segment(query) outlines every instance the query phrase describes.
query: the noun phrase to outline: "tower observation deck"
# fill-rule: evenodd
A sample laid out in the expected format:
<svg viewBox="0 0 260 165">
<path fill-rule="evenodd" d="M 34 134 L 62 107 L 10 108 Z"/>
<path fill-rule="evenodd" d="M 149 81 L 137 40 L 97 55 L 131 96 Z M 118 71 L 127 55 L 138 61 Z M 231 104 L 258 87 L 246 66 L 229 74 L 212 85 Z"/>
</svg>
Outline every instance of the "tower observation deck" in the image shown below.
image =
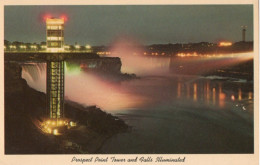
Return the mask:
<svg viewBox="0 0 260 165">
<path fill-rule="evenodd" d="M 64 51 L 64 20 L 62 19 L 52 18 L 48 18 L 46 21 L 46 40 L 47 52 L 53 52 L 47 58 L 47 74 L 46 78 L 47 100 L 47 115 L 51 120 L 58 121 L 58 120 L 63 118 L 64 116 L 64 62 L 63 57 L 61 52 Z"/>
</svg>

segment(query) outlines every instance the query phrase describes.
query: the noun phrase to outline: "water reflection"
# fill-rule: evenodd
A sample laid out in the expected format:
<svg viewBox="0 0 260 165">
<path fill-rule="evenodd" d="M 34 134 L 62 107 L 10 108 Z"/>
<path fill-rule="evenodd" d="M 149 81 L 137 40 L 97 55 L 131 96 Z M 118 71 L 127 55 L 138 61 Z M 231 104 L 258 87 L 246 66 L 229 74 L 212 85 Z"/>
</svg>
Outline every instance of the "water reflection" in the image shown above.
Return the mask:
<svg viewBox="0 0 260 165">
<path fill-rule="evenodd" d="M 237 88 L 230 89 L 228 86 L 224 86 L 224 92 L 223 89 L 223 85 L 221 82 L 217 82 L 205 80 L 199 80 L 192 83 L 192 93 L 191 92 L 190 89 L 190 83 L 188 83 L 184 80 L 178 80 L 177 84 L 176 85 L 176 97 L 180 102 L 180 100 L 185 101 L 187 104 L 191 98 L 190 97 L 190 93 L 191 95 L 192 94 L 192 101 L 195 103 L 210 105 L 215 105 L 213 106 L 218 107 L 222 108 L 225 107 L 227 101 L 228 102 L 241 101 L 253 99 L 253 92 L 248 92 L 246 88 L 242 89 L 237 83 Z M 183 94 L 185 94 L 186 93 L 185 97 Z"/>
<path fill-rule="evenodd" d="M 177 92 L 177 97 L 180 98 L 181 96 L 181 84 L 182 83 L 178 82 L 178 86 L 177 89 L 178 87 Z"/>
<path fill-rule="evenodd" d="M 222 84 L 218 84 L 219 90 L 218 91 L 219 101 L 219 105 L 220 107 L 224 107 L 225 103 L 225 97 L 226 97 L 225 93 L 222 93 Z"/>
<path fill-rule="evenodd" d="M 213 94 L 212 99 L 213 99 L 213 103 L 215 106 L 216 100 L 216 89 L 214 87 L 212 90 Z"/>
<path fill-rule="evenodd" d="M 250 101 L 253 97 L 253 93 L 252 92 L 248 92 L 248 99 L 250 99 Z"/>
<path fill-rule="evenodd" d="M 193 100 L 196 101 L 197 101 L 197 83 L 194 83 L 193 86 L 193 92 L 194 90 L 193 96 Z"/>
</svg>

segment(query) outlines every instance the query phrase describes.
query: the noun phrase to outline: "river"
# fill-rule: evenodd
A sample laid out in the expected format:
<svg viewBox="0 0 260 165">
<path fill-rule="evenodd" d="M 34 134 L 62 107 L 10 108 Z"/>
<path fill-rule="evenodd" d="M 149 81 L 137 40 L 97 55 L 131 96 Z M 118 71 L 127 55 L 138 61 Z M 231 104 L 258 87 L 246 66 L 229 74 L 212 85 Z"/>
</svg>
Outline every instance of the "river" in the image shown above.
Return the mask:
<svg viewBox="0 0 260 165">
<path fill-rule="evenodd" d="M 169 70 L 169 66 L 171 62 L 169 58 L 150 58 L 147 62 L 146 67 L 134 67 L 123 62 L 123 70 L 127 72 L 128 67 L 141 78 L 128 81 L 118 82 L 108 81 L 88 72 L 81 70 L 78 65 L 66 62 L 65 89 L 65 99 L 75 101 L 84 105 L 96 105 L 106 111 L 121 118 L 132 128 L 129 132 L 116 135 L 107 141 L 100 150 L 100 153 L 130 154 L 175 153 L 253 153 L 253 142 L 254 138 L 253 123 L 253 99 L 254 95 L 252 87 L 254 83 L 241 80 L 226 79 L 188 75 L 176 74 Z M 39 91 L 45 92 L 46 77 L 45 64 L 38 64 L 32 63 L 23 65 L 22 77 L 25 78 L 29 85 Z"/>
</svg>

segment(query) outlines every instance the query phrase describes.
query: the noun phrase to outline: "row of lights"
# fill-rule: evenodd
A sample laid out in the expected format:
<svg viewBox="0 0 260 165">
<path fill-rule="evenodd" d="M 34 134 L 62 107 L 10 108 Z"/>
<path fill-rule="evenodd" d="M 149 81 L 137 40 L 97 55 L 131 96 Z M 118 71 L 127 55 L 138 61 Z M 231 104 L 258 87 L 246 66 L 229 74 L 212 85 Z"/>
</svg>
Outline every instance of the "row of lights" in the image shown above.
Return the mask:
<svg viewBox="0 0 260 165">
<path fill-rule="evenodd" d="M 22 49 L 26 49 L 28 47 L 25 45 L 20 45 L 19 47 Z M 9 48 L 11 49 L 15 49 L 18 48 L 14 45 L 10 45 Z M 30 48 L 35 49 L 38 47 L 35 45 L 31 45 Z M 41 48 L 46 48 L 46 46 L 44 45 L 42 45 Z M 4 46 L 5 49 L 8 47 Z"/>
<path fill-rule="evenodd" d="M 25 45 L 20 45 L 19 47 L 22 49 L 26 49 L 28 47 Z M 15 49 L 18 48 L 14 45 L 10 45 L 9 48 L 11 49 Z M 35 45 L 31 45 L 30 48 L 33 49 L 37 49 L 37 46 Z M 45 45 L 41 45 L 42 50 L 43 49 L 46 49 L 48 47 Z M 67 45 L 65 45 L 64 48 L 66 49 L 70 49 L 71 46 Z M 80 49 L 82 47 L 79 45 L 75 45 L 76 50 L 77 49 Z M 86 45 L 85 48 L 87 49 L 91 49 L 91 46 L 90 45 Z M 8 47 L 4 46 L 4 50 L 5 49 Z"/>
<path fill-rule="evenodd" d="M 77 49 L 80 49 L 82 47 L 79 45 L 75 45 L 76 50 Z M 87 49 L 91 49 L 91 46 L 90 45 L 86 45 L 85 48 Z M 68 45 L 63 46 L 67 49 L 69 49 L 71 47 Z"/>
</svg>

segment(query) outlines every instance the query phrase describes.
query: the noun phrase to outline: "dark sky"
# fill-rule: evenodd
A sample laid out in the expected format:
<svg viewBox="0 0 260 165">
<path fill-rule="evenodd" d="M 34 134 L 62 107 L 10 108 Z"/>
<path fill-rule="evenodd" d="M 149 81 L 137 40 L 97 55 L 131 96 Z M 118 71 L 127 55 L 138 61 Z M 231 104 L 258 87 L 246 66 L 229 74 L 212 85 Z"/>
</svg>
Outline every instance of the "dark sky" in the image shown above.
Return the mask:
<svg viewBox="0 0 260 165">
<path fill-rule="evenodd" d="M 247 25 L 246 40 L 253 40 L 253 5 L 195 5 L 185 6 L 181 5 L 149 6 L 111 6 L 5 6 L 4 10 L 5 26 L 4 39 L 11 41 L 36 42 L 45 41 L 45 24 L 42 18 L 45 12 L 57 17 L 65 13 L 68 17 L 65 27 L 65 43 L 70 44 L 78 43 L 83 45 L 87 44 L 96 45 L 107 45 L 116 39 L 121 36 L 130 36 L 143 44 L 166 43 L 182 43 L 208 41 L 209 42 L 216 42 L 220 40 L 240 41 L 242 37 L 241 32 L 241 25 Z"/>
</svg>

